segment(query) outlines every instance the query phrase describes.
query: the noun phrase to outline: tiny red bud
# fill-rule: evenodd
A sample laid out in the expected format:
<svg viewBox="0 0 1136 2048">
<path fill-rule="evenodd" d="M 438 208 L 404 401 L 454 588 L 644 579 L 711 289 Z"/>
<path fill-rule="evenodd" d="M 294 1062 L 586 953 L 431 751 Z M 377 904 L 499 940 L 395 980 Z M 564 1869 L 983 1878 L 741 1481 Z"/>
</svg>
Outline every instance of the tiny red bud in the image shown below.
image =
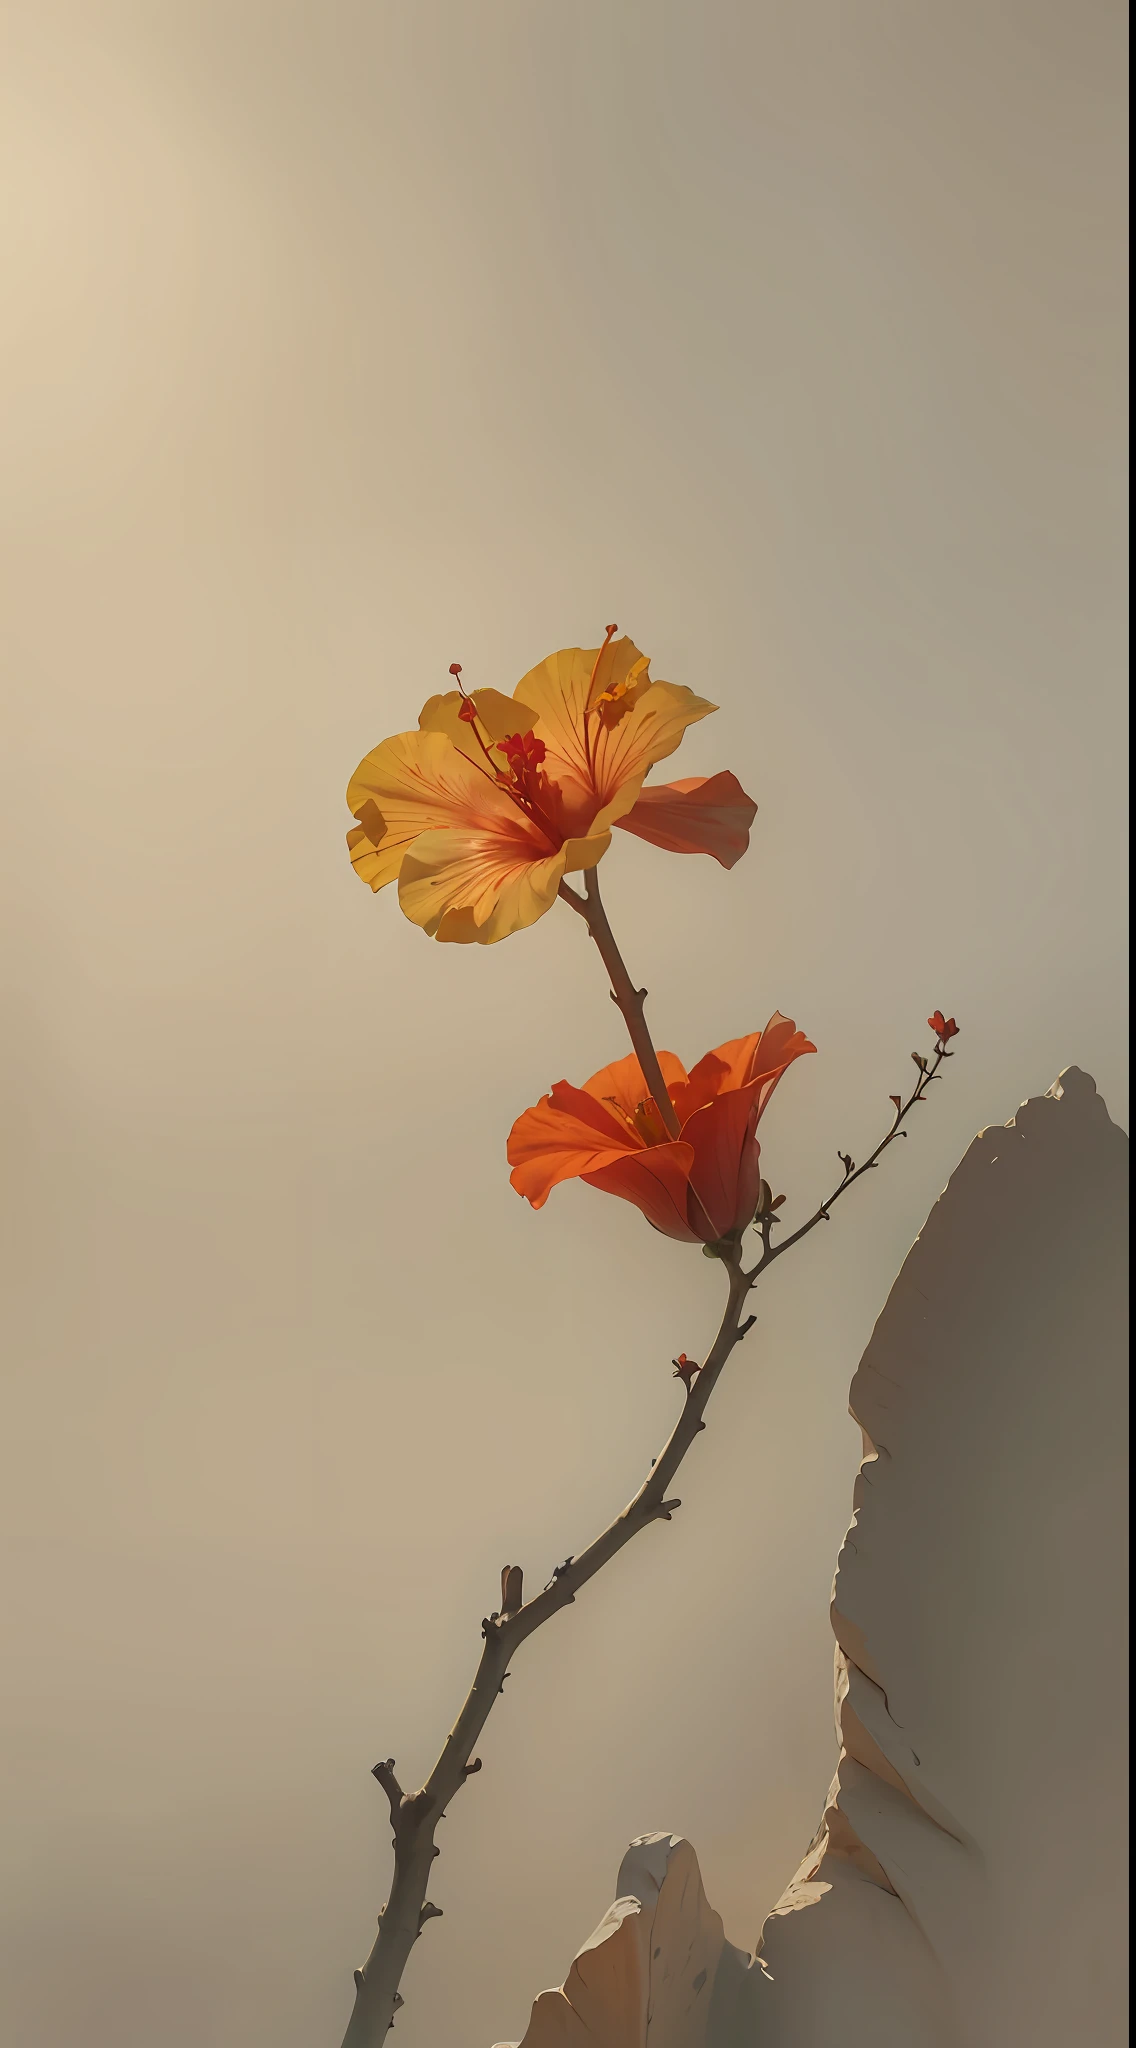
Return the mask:
<svg viewBox="0 0 1136 2048">
<path fill-rule="evenodd" d="M 935 1032 L 940 1041 L 945 1043 L 958 1034 L 960 1028 L 953 1017 L 947 1019 L 941 1009 L 937 1009 L 927 1020 L 928 1024 Z"/>
</svg>

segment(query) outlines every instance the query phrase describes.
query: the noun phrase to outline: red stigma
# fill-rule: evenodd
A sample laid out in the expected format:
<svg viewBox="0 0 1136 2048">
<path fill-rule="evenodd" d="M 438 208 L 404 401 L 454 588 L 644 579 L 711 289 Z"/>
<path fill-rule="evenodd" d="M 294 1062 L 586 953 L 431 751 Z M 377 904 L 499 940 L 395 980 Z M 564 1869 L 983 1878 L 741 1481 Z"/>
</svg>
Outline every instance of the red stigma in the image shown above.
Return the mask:
<svg viewBox="0 0 1136 2048">
<path fill-rule="evenodd" d="M 461 675 L 463 666 L 459 663 L 452 663 L 449 667 L 448 671 L 452 676 L 457 677 Z"/>
</svg>

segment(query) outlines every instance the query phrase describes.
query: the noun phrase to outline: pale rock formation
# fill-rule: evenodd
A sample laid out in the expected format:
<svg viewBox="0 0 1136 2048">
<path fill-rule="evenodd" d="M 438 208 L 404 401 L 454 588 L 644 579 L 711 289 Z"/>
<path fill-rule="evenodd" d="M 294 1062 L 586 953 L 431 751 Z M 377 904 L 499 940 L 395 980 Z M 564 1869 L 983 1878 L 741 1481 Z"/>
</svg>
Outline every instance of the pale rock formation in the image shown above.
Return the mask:
<svg viewBox="0 0 1136 2048">
<path fill-rule="evenodd" d="M 521 2044 L 499 2044 L 499 2048 L 637 2048 L 649 2041 L 652 2048 L 708 2048 L 715 1987 L 725 1958 L 741 1978 L 749 1958 L 725 1942 L 722 1921 L 705 1899 L 695 1852 L 684 1838 L 658 1833 L 638 1837 L 630 1846 L 619 1870 L 617 1900 L 575 1958 L 562 1988 L 540 1993 Z"/>
<path fill-rule="evenodd" d="M 817 1836 L 792 1883 L 766 1920 L 752 1965 L 726 1942 L 704 1898 L 691 1846 L 662 1835 L 635 1843 L 619 1874 L 622 1896 L 575 1962 L 562 1991 L 539 1998 L 522 2048 L 918 2048 L 1070 2048 L 1081 2040 L 1112 2048 L 1125 2034 L 1126 1845 L 1127 1144 L 1086 1075 L 1069 1068 L 1049 1092 L 976 1137 L 905 1261 L 852 1384 L 850 1405 L 866 1447 L 833 1591 L 839 1763 Z"/>
</svg>

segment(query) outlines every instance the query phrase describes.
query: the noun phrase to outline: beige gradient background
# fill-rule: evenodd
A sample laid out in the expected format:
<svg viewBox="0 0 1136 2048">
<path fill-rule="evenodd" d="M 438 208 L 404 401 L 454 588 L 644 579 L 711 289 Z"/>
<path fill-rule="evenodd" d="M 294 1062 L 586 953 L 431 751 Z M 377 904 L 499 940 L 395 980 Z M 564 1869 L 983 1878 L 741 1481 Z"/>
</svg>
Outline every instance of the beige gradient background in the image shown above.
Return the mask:
<svg viewBox="0 0 1136 2048">
<path fill-rule="evenodd" d="M 688 1833 L 733 1940 L 750 1943 L 814 1828 L 833 1765 L 828 1593 L 858 1452 L 845 1389 L 901 1257 L 970 1135 L 1077 1060 L 1123 1119 L 1123 9 L 1112 0 L 749 0 L 749 4 L 410 0 L 32 0 L 2 8 L 5 1176 L 4 1681 L 1 2037 L 23 2048 L 336 2048 L 386 1883 L 387 1829 L 371 1762 L 426 1769 L 463 1693 L 501 1564 L 519 1560 L 539 1583 L 632 1489 L 673 1415 L 672 1353 L 700 1351 L 717 1311 L 715 1270 L 652 1236 L 631 1209 L 573 1186 L 535 1217 L 509 1191 L 502 1148 L 510 1119 L 561 1073 L 579 1080 L 623 1047 L 596 963 L 566 910 L 495 950 L 437 948 L 352 879 L 341 793 L 357 759 L 443 685 L 448 662 L 508 689 L 532 662 L 619 619 L 667 675 L 719 701 L 673 772 L 735 767 L 761 804 L 751 855 L 732 875 L 622 839 L 604 866 L 610 909 L 662 1043 L 689 1057 L 786 1009 L 822 1049 L 788 1078 L 766 1122 L 768 1169 L 798 1218 L 877 1132 L 934 1003 L 963 1020 L 960 1055 L 916 1136 L 773 1280 L 681 1487 L 687 1505 L 524 1653 L 481 1750 L 487 1767 L 446 1820 L 432 1925 L 409 1975 L 399 2048 L 476 2048 L 514 2034 L 605 1906 L 626 1839 L 656 1826 Z"/>
</svg>

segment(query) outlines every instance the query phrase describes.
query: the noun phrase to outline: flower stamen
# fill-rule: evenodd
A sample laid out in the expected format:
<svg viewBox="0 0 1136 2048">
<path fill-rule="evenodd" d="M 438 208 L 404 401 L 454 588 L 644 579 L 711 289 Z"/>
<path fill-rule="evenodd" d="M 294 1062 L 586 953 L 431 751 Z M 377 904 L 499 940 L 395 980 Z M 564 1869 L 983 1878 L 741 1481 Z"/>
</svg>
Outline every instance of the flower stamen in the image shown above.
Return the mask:
<svg viewBox="0 0 1136 2048">
<path fill-rule="evenodd" d="M 531 731 L 510 735 L 496 745 L 495 751 L 505 757 L 507 772 L 495 766 L 494 771 L 499 785 L 539 828 L 549 835 L 554 845 L 563 844 L 563 836 L 550 817 L 545 806 L 557 785 L 550 785 L 542 765 L 547 753 L 546 744 Z"/>
<path fill-rule="evenodd" d="M 590 721 L 592 709 L 590 700 L 602 658 L 613 636 L 618 630 L 618 625 L 614 622 L 606 627 L 604 641 L 597 653 L 584 702 L 583 724 L 584 734 L 585 758 L 589 773 L 593 774 L 593 759 L 591 741 Z"/>
<path fill-rule="evenodd" d="M 639 1100 L 633 1113 L 627 1111 L 614 1096 L 606 1096 L 602 1099 L 612 1106 L 629 1131 L 638 1138 L 646 1149 L 669 1141 L 669 1136 L 653 1095 Z"/>
</svg>

